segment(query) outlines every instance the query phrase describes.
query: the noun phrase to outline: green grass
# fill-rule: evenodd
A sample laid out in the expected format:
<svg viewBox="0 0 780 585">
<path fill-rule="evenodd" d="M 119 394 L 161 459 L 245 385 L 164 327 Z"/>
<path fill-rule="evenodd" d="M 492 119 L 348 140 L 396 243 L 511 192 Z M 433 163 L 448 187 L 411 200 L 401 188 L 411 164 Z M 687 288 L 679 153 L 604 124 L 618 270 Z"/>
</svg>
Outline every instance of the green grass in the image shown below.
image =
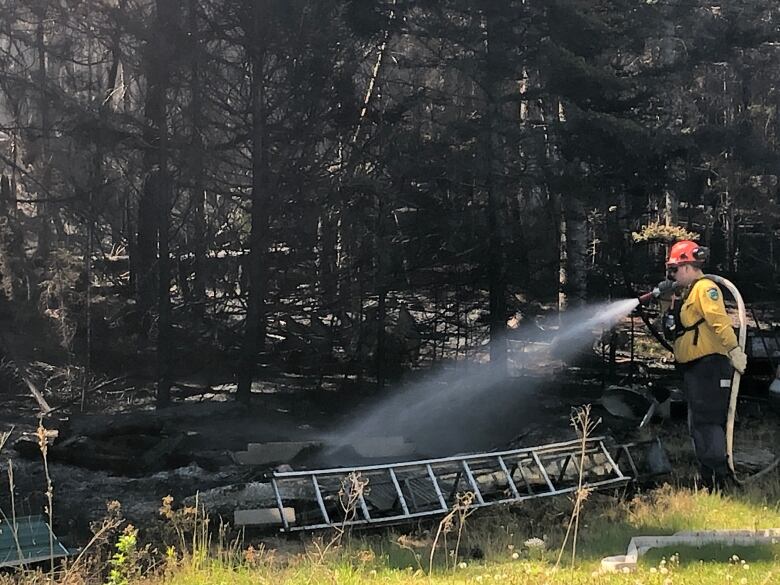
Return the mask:
<svg viewBox="0 0 780 585">
<path fill-rule="evenodd" d="M 246 539 L 234 548 L 207 543 L 206 538 L 196 539 L 195 555 L 189 538 L 176 541 L 191 550 L 158 548 L 152 559 L 130 552 L 124 564 L 128 583 L 155 585 L 264 585 L 439 584 L 618 585 L 771 585 L 780 584 L 780 545 L 745 547 L 678 547 L 652 551 L 643 557 L 636 572 L 629 574 L 600 574 L 601 557 L 625 553 L 630 537 L 641 535 L 663 535 L 685 530 L 780 528 L 780 482 L 775 478 L 733 495 L 722 496 L 665 486 L 626 500 L 610 494 L 590 494 L 581 517 L 576 560 L 571 569 L 571 548 L 567 548 L 558 569 L 555 565 L 573 504 L 563 497 L 503 510 L 482 509 L 467 518 L 457 556 L 454 552 L 457 533 L 452 532 L 438 542 L 431 572 L 428 565 L 437 524 L 419 525 L 411 532 L 385 530 L 381 532 L 352 534 L 334 545 L 332 532 L 297 540 L 277 537 Z M 0 574 L 0 584 L 51 583 L 45 573 Z M 71 575 L 71 583 L 105 583 L 98 572 Z M 546 548 L 530 550 L 525 543 L 529 538 L 544 539 Z M 196 518 L 190 529 L 202 530 Z M 138 551 L 143 546 L 140 531 Z"/>
<path fill-rule="evenodd" d="M 776 471 L 772 476 L 729 495 L 712 495 L 678 486 L 665 486 L 629 497 L 619 493 L 592 493 L 585 501 L 578 534 L 576 559 L 572 570 L 570 545 L 556 570 L 556 562 L 573 507 L 566 497 L 548 498 L 502 509 L 483 508 L 467 518 L 456 555 L 456 531 L 439 539 L 431 565 L 429 561 L 438 521 L 380 531 L 352 533 L 335 543 L 331 531 L 295 538 L 247 536 L 233 547 L 230 535 L 220 538 L 214 524 L 208 532 L 203 518 L 192 509 L 173 510 L 170 505 L 160 527 L 139 527 L 137 551 L 127 556 L 122 573 L 130 583 L 154 585 L 287 584 L 388 584 L 511 583 L 537 585 L 697 585 L 701 583 L 732 585 L 780 585 L 780 545 L 748 547 L 678 547 L 648 552 L 636 572 L 629 574 L 599 574 L 601 558 L 625 553 L 631 537 L 646 535 L 671 535 L 678 531 L 780 528 L 780 476 Z M 118 534 L 89 555 L 78 572 L 70 574 L 69 584 L 106 583 L 107 561 L 116 551 Z M 667 426 L 665 444 L 673 460 L 673 468 L 684 477 L 693 477 L 690 447 L 684 433 Z M 777 427 L 767 426 L 741 428 L 737 444 L 769 446 L 778 444 Z M 0 573 L 0 585 L 64 583 L 62 578 L 50 580 L 45 572 Z M 545 541 L 545 550 L 529 550 L 525 541 L 533 538 Z"/>
<path fill-rule="evenodd" d="M 431 544 L 435 526 L 422 527 L 411 534 L 388 532 L 347 538 L 322 557 L 315 552 L 329 540 L 325 534 L 318 540 L 305 540 L 282 554 L 266 552 L 231 569 L 220 563 L 198 568 L 183 565 L 164 581 L 175 585 L 203 584 L 340 584 L 512 583 L 538 585 L 692 585 L 701 583 L 770 585 L 780 583 L 780 544 L 751 547 L 681 547 L 652 551 L 643 558 L 637 571 L 630 574 L 599 574 L 601 557 L 624 553 L 631 536 L 672 534 L 680 530 L 749 529 L 780 527 L 779 487 L 776 482 L 755 487 L 738 495 L 720 496 L 665 486 L 622 503 L 609 496 L 595 494 L 586 502 L 574 569 L 570 569 L 571 553 L 569 548 L 557 570 L 555 564 L 571 504 L 565 500 L 549 500 L 545 506 L 525 507 L 497 512 L 481 511 L 467 520 L 457 560 L 449 551 L 454 550 L 455 534 L 450 534 L 446 550 L 440 540 L 432 572 L 428 573 Z M 546 551 L 529 551 L 523 544 L 530 537 L 545 538 L 549 545 Z"/>
</svg>

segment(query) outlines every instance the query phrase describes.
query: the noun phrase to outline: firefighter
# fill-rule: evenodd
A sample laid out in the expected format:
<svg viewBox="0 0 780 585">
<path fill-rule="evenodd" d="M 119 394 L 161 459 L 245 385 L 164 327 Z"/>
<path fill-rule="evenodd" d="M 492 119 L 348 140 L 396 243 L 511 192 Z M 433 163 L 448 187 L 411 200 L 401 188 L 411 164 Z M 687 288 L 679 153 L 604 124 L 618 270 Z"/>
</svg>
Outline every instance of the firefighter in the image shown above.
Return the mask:
<svg viewBox="0 0 780 585">
<path fill-rule="evenodd" d="M 676 365 L 683 375 L 684 391 L 688 406 L 688 424 L 703 484 L 708 489 L 721 489 L 729 479 L 729 470 L 726 453 L 726 426 L 733 370 L 743 373 L 747 363 L 746 355 L 738 343 L 731 320 L 726 311 L 721 289 L 701 271 L 707 256 L 707 249 L 692 241 L 684 240 L 676 243 L 672 246 L 666 266 L 668 279 L 675 282 L 680 292 L 673 296 L 671 304 L 663 316 L 664 335 L 673 346 Z"/>
</svg>

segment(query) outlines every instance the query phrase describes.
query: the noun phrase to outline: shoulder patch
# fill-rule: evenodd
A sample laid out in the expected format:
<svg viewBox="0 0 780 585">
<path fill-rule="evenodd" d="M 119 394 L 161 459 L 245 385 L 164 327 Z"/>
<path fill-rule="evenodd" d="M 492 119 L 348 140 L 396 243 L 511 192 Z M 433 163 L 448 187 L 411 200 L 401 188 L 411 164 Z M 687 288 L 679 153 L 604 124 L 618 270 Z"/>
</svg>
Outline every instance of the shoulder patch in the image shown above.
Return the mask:
<svg viewBox="0 0 780 585">
<path fill-rule="evenodd" d="M 710 299 L 716 302 L 719 298 L 719 292 L 717 288 L 713 287 L 707 290 L 707 294 Z"/>
</svg>

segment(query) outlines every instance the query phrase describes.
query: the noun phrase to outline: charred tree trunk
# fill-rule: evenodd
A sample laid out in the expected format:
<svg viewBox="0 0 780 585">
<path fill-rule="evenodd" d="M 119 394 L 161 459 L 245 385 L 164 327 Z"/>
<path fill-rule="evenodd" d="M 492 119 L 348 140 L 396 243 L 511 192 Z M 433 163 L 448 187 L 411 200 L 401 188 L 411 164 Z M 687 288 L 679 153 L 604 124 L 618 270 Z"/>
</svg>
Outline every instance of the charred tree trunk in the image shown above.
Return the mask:
<svg viewBox="0 0 780 585">
<path fill-rule="evenodd" d="M 96 81 L 93 71 L 94 56 L 93 39 L 90 38 L 88 48 L 89 95 L 92 100 L 96 94 L 100 102 L 100 118 L 95 137 L 95 149 L 92 164 L 86 215 L 87 226 L 84 246 L 85 300 L 85 338 L 84 373 L 82 381 L 80 410 L 85 411 L 85 398 L 92 365 L 92 345 L 93 341 L 92 312 L 92 273 L 94 234 L 96 221 L 95 206 L 96 201 L 100 201 L 104 182 L 104 156 L 103 143 L 104 129 L 107 125 L 106 114 L 108 100 L 111 96 L 110 89 L 107 93 L 102 91 L 99 74 Z M 116 68 L 112 67 L 109 73 L 109 87 L 113 87 L 116 77 Z M 89 29 L 92 30 L 91 13 L 88 9 L 83 13 Z M 97 80 L 97 87 L 93 86 Z M 115 55 L 115 61 L 119 58 Z"/>
<path fill-rule="evenodd" d="M 200 56 L 200 35 L 198 5 L 197 0 L 189 0 L 189 28 L 191 43 L 190 59 L 191 111 L 190 121 L 192 133 L 190 163 L 190 195 L 192 203 L 191 209 L 194 240 L 194 282 L 191 293 L 196 308 L 195 313 L 201 316 L 204 314 L 206 297 L 207 275 L 207 230 L 205 214 L 204 159 L 202 112 L 202 88 Z"/>
<path fill-rule="evenodd" d="M 339 227 L 336 215 L 330 204 L 326 202 L 319 216 L 317 230 L 317 243 L 316 256 L 317 278 L 321 307 L 326 312 L 334 311 L 338 293 L 338 269 L 337 265 L 338 253 L 338 233 Z"/>
<path fill-rule="evenodd" d="M 725 244 L 725 258 L 726 270 L 730 273 L 734 272 L 736 265 L 735 261 L 736 251 L 736 239 L 735 234 L 736 230 L 734 206 L 733 199 L 728 190 L 721 195 L 720 206 L 720 220 L 723 240 Z"/>
<path fill-rule="evenodd" d="M 148 124 L 146 133 L 153 142 L 149 143 L 148 150 L 145 154 L 143 166 L 144 181 L 137 208 L 136 228 L 137 232 L 135 245 L 129 250 L 134 256 L 130 264 L 135 271 L 132 278 L 136 286 L 137 311 L 140 318 L 140 333 L 143 340 L 148 337 L 154 318 L 153 312 L 156 286 L 157 266 L 157 220 L 155 214 L 155 201 L 158 191 L 158 172 L 155 153 L 152 149 L 159 148 L 159 140 L 151 139 L 152 131 L 149 127 L 151 119 L 149 116 L 155 107 L 155 99 L 151 94 L 157 92 L 150 83 L 146 103 Z"/>
<path fill-rule="evenodd" d="M 48 9 L 48 2 L 43 2 L 37 7 L 36 14 L 38 21 L 36 28 L 36 44 L 38 71 L 37 76 L 38 80 L 39 102 L 38 106 L 39 126 L 37 139 L 38 145 L 37 159 L 42 172 L 40 201 L 36 204 L 39 223 L 38 240 L 36 254 L 41 261 L 47 259 L 51 249 L 53 236 L 50 215 L 50 205 L 46 200 L 50 197 L 51 187 L 51 166 L 48 159 L 50 155 L 49 149 L 50 115 L 47 68 L 46 32 L 45 28 Z"/>
<path fill-rule="evenodd" d="M 15 208 L 16 204 L 13 200 L 12 181 L 4 174 L 0 178 L 0 293 L 9 301 L 18 300 L 25 297 L 21 279 L 24 257 L 24 238 L 15 218 L 14 214 L 9 213 L 9 209 Z"/>
<path fill-rule="evenodd" d="M 376 323 L 376 333 L 377 337 L 375 361 L 376 365 L 377 389 L 381 390 L 384 388 L 387 377 L 386 365 L 388 362 L 388 358 L 386 348 L 386 337 L 385 333 L 387 292 L 381 284 L 378 293 L 378 301 Z"/>
<path fill-rule="evenodd" d="M 568 301 L 568 254 L 567 221 L 560 200 L 559 196 L 557 210 L 559 219 L 558 238 L 559 264 L 558 277 L 558 310 L 559 314 L 563 312 L 567 309 Z"/>
<path fill-rule="evenodd" d="M 165 66 L 160 50 L 160 41 L 153 38 L 147 41 L 145 60 L 147 82 L 144 114 L 146 122 L 143 133 L 146 146 L 142 163 L 142 175 L 144 179 L 138 204 L 136 225 L 137 231 L 136 243 L 133 251 L 136 257 L 131 259 L 131 266 L 138 271 L 133 278 L 136 285 L 136 296 L 141 325 L 141 336 L 145 339 L 148 335 L 154 320 L 154 309 L 158 275 L 157 242 L 158 221 L 156 207 L 161 188 L 160 163 L 162 133 L 164 129 L 166 89 Z"/>
<path fill-rule="evenodd" d="M 570 194 L 562 200 L 563 211 L 562 216 L 562 240 L 565 247 L 562 259 L 566 264 L 562 269 L 565 273 L 564 281 L 566 298 L 566 305 L 570 307 L 582 305 L 586 299 L 588 243 L 585 210 L 583 203 L 577 196 Z"/>
<path fill-rule="evenodd" d="M 121 58 L 121 37 L 122 31 L 118 25 L 112 32 L 111 41 L 111 64 L 108 74 L 108 84 L 102 97 L 101 115 L 105 118 L 110 110 L 115 111 L 119 109 L 126 92 L 125 90 L 124 73 Z M 111 204 L 108 220 L 111 228 L 111 239 L 112 245 L 116 250 L 127 242 L 128 251 L 134 244 L 132 232 L 127 229 L 128 223 L 126 216 L 127 208 L 130 204 L 128 189 L 124 188 L 118 190 L 110 195 L 103 194 Z M 105 127 L 106 122 L 100 126 Z"/>
<path fill-rule="evenodd" d="M 12 136 L 11 155 L 11 172 L 9 184 L 11 200 L 12 198 L 14 200 L 9 207 L 9 214 L 13 216 L 17 215 L 18 206 L 15 200 L 17 198 L 18 188 L 18 182 L 17 178 L 19 171 L 19 151 L 18 142 L 19 140 L 17 132 L 13 132 Z"/>
<path fill-rule="evenodd" d="M 156 401 L 158 407 L 165 407 L 170 401 L 172 344 L 172 323 L 170 285 L 171 281 L 170 242 L 171 182 L 167 170 L 162 170 L 160 178 L 160 187 L 158 211 L 159 241 L 159 255 L 158 326 L 157 359 L 157 386 Z M 163 138 L 160 151 L 161 169 L 166 169 L 168 163 L 167 140 Z"/>
<path fill-rule="evenodd" d="M 5 217 L 9 212 L 11 205 L 12 196 L 10 179 L 4 174 L 0 174 L 0 216 Z"/>
<path fill-rule="evenodd" d="M 252 175 L 250 244 L 249 259 L 249 285 L 241 364 L 238 381 L 237 399 L 245 403 L 249 402 L 251 394 L 251 384 L 255 373 L 258 351 L 264 347 L 266 331 L 265 322 L 265 270 L 268 221 L 268 151 L 266 125 L 267 110 L 264 72 L 266 32 L 266 18 L 260 3 L 252 3 L 252 26 L 248 32 L 246 49 L 250 56 L 252 79 L 251 99 Z"/>
<path fill-rule="evenodd" d="M 171 203 L 171 193 L 172 185 L 168 167 L 169 161 L 166 85 L 171 69 L 169 61 L 173 56 L 174 48 L 166 41 L 176 22 L 175 12 L 177 8 L 177 0 L 157 0 L 157 22 L 159 26 L 160 50 L 156 67 L 160 75 L 158 80 L 161 102 L 155 112 L 156 119 L 154 124 L 158 131 L 159 139 L 158 164 L 159 168 L 159 191 L 157 208 L 159 261 L 158 287 L 158 332 L 157 355 L 157 392 L 156 399 L 158 407 L 167 406 L 170 401 L 172 342 L 170 239 Z"/>
<path fill-rule="evenodd" d="M 342 170 L 337 188 L 337 195 L 334 207 L 326 216 L 327 222 L 323 225 L 334 230 L 330 238 L 335 240 L 335 253 L 332 259 L 326 257 L 323 266 L 325 270 L 323 284 L 330 289 L 335 285 L 335 295 L 339 305 L 337 311 L 344 316 L 351 310 L 353 323 L 357 323 L 358 345 L 361 345 L 365 334 L 362 316 L 364 311 L 363 302 L 365 285 L 361 281 L 365 273 L 363 263 L 366 256 L 361 250 L 361 240 L 364 236 L 355 219 L 354 211 L 350 209 L 348 198 L 353 195 L 351 183 L 355 177 L 356 170 L 362 161 L 360 147 L 364 132 L 364 125 L 369 113 L 369 108 L 377 98 L 377 86 L 383 72 L 390 40 L 393 32 L 390 24 L 394 21 L 396 0 L 391 0 L 388 26 L 384 30 L 382 40 L 378 47 L 376 58 L 368 81 L 358 117 L 355 122 L 354 131 L 346 142 L 340 145 L 339 154 Z M 326 272 L 332 268 L 334 272 L 332 276 Z"/>
<path fill-rule="evenodd" d="M 506 318 L 506 271 L 504 253 L 505 245 L 503 211 L 505 198 L 503 182 L 500 178 L 502 174 L 500 169 L 499 102 L 502 86 L 499 61 L 502 55 L 501 43 L 502 31 L 498 30 L 500 17 L 492 3 L 488 3 L 484 11 L 484 30 L 486 50 L 485 84 L 487 103 L 487 125 L 484 138 L 484 148 L 486 159 L 486 185 L 488 200 L 488 276 L 490 321 L 490 362 L 497 371 L 506 372 L 507 366 Z"/>
<path fill-rule="evenodd" d="M 387 371 L 390 360 L 387 354 L 386 323 L 386 311 L 388 269 L 388 251 L 384 231 L 384 208 L 382 198 L 377 196 L 377 215 L 374 245 L 376 268 L 376 279 L 375 283 L 378 299 L 376 326 L 377 341 L 376 346 L 376 364 L 377 390 L 383 390 L 387 377 Z"/>
<path fill-rule="evenodd" d="M 147 90 L 145 106 L 146 125 L 144 133 L 148 145 L 143 159 L 144 184 L 139 208 L 137 252 L 139 256 L 137 265 L 143 270 L 138 279 L 138 300 L 142 318 L 143 332 L 147 332 L 152 323 L 152 313 L 156 298 L 157 320 L 157 406 L 166 406 L 170 399 L 171 316 L 170 289 L 169 230 L 170 218 L 170 180 L 168 171 L 167 86 L 170 71 L 169 62 L 172 56 L 171 48 L 166 40 L 175 21 L 174 17 L 175 5 L 173 0 L 157 0 L 155 20 L 146 48 L 145 62 L 147 77 Z"/>
</svg>

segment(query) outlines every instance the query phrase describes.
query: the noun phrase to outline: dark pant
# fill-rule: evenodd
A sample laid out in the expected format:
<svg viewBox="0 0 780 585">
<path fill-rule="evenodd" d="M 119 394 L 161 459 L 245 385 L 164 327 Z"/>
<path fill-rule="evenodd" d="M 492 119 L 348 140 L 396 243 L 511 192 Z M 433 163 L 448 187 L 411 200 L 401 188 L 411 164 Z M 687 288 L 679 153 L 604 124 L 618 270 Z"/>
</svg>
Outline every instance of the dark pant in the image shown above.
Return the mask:
<svg viewBox="0 0 780 585">
<path fill-rule="evenodd" d="M 707 487 L 716 487 L 723 484 L 729 475 L 726 453 L 726 425 L 729 403 L 733 370 L 727 357 L 722 355 L 710 355 L 680 366 L 683 374 L 685 396 L 688 403 L 688 424 L 703 483 Z"/>
</svg>

